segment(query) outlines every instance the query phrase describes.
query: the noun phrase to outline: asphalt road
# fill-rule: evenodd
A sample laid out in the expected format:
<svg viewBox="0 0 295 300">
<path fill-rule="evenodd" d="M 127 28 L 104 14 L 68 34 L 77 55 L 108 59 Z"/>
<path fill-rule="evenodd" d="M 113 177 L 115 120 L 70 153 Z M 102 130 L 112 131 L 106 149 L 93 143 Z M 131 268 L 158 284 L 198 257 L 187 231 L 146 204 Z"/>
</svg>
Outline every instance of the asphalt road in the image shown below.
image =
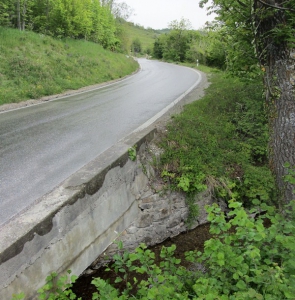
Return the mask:
<svg viewBox="0 0 295 300">
<path fill-rule="evenodd" d="M 0 225 L 6 222 L 36 201 L 36 200 L 52 190 L 68 177 L 111 146 L 162 111 L 176 99 L 181 97 L 184 92 L 196 85 L 200 79 L 200 75 L 191 69 L 175 65 L 140 59 L 141 70 L 136 74 L 124 80 L 102 88 L 62 98 L 42 104 L 16 110 L 0 113 Z"/>
</svg>

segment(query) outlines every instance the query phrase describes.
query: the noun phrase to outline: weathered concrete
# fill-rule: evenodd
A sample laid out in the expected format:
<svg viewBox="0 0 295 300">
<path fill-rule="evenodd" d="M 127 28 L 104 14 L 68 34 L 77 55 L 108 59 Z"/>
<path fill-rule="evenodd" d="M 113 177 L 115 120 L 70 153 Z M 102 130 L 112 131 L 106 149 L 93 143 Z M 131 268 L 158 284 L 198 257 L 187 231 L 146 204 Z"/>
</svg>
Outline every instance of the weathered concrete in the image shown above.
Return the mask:
<svg viewBox="0 0 295 300">
<path fill-rule="evenodd" d="M 136 217 L 139 210 L 136 200 L 140 191 L 144 189 L 148 182 L 147 176 L 144 174 L 139 160 L 133 162 L 128 157 L 128 149 L 135 144 L 140 148 L 144 148 L 145 143 L 153 137 L 155 131 L 150 129 L 143 132 L 134 134 L 114 146 L 72 176 L 51 193 L 45 196 L 41 200 L 19 216 L 8 223 L 1 229 L 0 236 L 0 300 L 11 299 L 12 294 L 23 292 L 27 295 L 26 299 L 33 299 L 36 291 L 45 283 L 45 278 L 52 272 L 62 273 L 70 269 L 75 274 L 81 274 L 87 266 L 92 263 L 99 253 L 102 253 L 120 232 L 127 228 Z"/>
</svg>

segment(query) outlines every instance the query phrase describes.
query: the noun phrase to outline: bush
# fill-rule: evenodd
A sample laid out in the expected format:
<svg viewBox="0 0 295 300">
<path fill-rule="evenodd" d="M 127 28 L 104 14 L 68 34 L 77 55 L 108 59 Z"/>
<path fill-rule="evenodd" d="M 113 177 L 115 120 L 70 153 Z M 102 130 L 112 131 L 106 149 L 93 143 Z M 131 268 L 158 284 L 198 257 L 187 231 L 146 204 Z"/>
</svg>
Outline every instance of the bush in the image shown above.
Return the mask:
<svg viewBox="0 0 295 300">
<path fill-rule="evenodd" d="M 214 237 L 205 242 L 204 253 L 189 252 L 186 256 L 192 265 L 189 271 L 180 265 L 180 260 L 174 257 L 175 246 L 163 247 L 161 253 L 162 260 L 159 266 L 154 263 L 155 254 L 143 244 L 133 253 L 124 252 L 116 256 L 113 266 L 118 274 L 118 281 L 126 280 L 126 289 L 121 293 L 113 287 L 101 279 L 94 279 L 92 283 L 98 288 L 98 292 L 93 299 L 107 299 L 111 292 L 112 299 L 277 299 L 295 299 L 295 264 L 293 259 L 295 254 L 295 220 L 294 216 L 295 202 L 291 203 L 291 210 L 285 209 L 284 214 L 278 212 L 273 207 L 262 204 L 259 209 L 251 211 L 252 215 L 243 208 L 241 203 L 231 200 L 229 206 L 231 210 L 227 218 L 216 204 L 207 208 L 208 218 L 211 223 L 210 230 Z M 139 281 L 135 278 L 128 278 L 127 274 L 131 271 L 141 274 L 146 274 L 146 280 Z M 259 214 L 262 209 L 265 214 Z M 257 214 L 257 218 L 252 217 Z"/>
</svg>

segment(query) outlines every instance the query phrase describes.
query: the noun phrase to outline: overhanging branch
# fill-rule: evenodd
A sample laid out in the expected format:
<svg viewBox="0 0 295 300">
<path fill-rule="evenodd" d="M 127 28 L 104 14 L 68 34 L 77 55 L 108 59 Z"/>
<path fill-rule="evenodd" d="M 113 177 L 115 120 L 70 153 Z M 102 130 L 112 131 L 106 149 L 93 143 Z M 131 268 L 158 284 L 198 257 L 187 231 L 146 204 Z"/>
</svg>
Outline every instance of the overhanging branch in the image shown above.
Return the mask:
<svg viewBox="0 0 295 300">
<path fill-rule="evenodd" d="M 269 7 L 280 10 L 283 10 L 295 12 L 295 10 L 291 8 L 282 7 L 268 3 L 265 2 L 261 0 L 257 0 L 257 1 L 266 6 Z"/>
</svg>

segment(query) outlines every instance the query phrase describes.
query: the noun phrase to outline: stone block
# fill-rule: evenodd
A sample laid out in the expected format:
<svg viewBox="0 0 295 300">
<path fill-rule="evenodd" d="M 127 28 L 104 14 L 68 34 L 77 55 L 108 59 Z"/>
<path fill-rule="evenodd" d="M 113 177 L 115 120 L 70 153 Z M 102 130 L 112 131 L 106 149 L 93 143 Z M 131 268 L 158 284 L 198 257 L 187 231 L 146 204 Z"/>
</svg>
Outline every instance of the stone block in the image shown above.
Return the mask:
<svg viewBox="0 0 295 300">
<path fill-rule="evenodd" d="M 157 194 L 153 194 L 155 195 L 152 195 L 148 197 L 142 199 L 142 203 L 153 203 L 158 201 L 159 196 Z"/>
<path fill-rule="evenodd" d="M 129 234 L 133 234 L 137 232 L 138 230 L 139 229 L 135 226 L 130 226 L 130 227 L 126 229 L 127 233 Z"/>
<path fill-rule="evenodd" d="M 163 208 L 158 211 L 154 213 L 153 217 L 153 221 L 157 221 L 161 220 L 166 219 L 169 217 L 170 213 L 169 208 Z"/>
<path fill-rule="evenodd" d="M 153 210 L 154 208 L 156 212 L 157 209 L 158 211 L 164 209 L 168 208 L 167 209 L 170 207 L 170 206 L 168 202 L 168 201 L 160 199 L 159 198 L 157 202 L 156 200 L 153 204 Z"/>
<path fill-rule="evenodd" d="M 168 225 L 167 223 L 167 228 L 172 228 L 180 224 L 181 223 L 181 219 L 180 217 L 176 217 L 169 221 Z"/>
<path fill-rule="evenodd" d="M 152 204 L 148 203 L 142 203 L 138 205 L 141 210 L 143 210 L 150 209 L 152 206 Z"/>
<path fill-rule="evenodd" d="M 153 221 L 153 216 L 151 214 L 147 213 L 143 213 L 139 216 L 139 220 L 138 218 L 136 226 L 139 228 L 143 228 L 147 227 L 151 225 Z"/>
</svg>

